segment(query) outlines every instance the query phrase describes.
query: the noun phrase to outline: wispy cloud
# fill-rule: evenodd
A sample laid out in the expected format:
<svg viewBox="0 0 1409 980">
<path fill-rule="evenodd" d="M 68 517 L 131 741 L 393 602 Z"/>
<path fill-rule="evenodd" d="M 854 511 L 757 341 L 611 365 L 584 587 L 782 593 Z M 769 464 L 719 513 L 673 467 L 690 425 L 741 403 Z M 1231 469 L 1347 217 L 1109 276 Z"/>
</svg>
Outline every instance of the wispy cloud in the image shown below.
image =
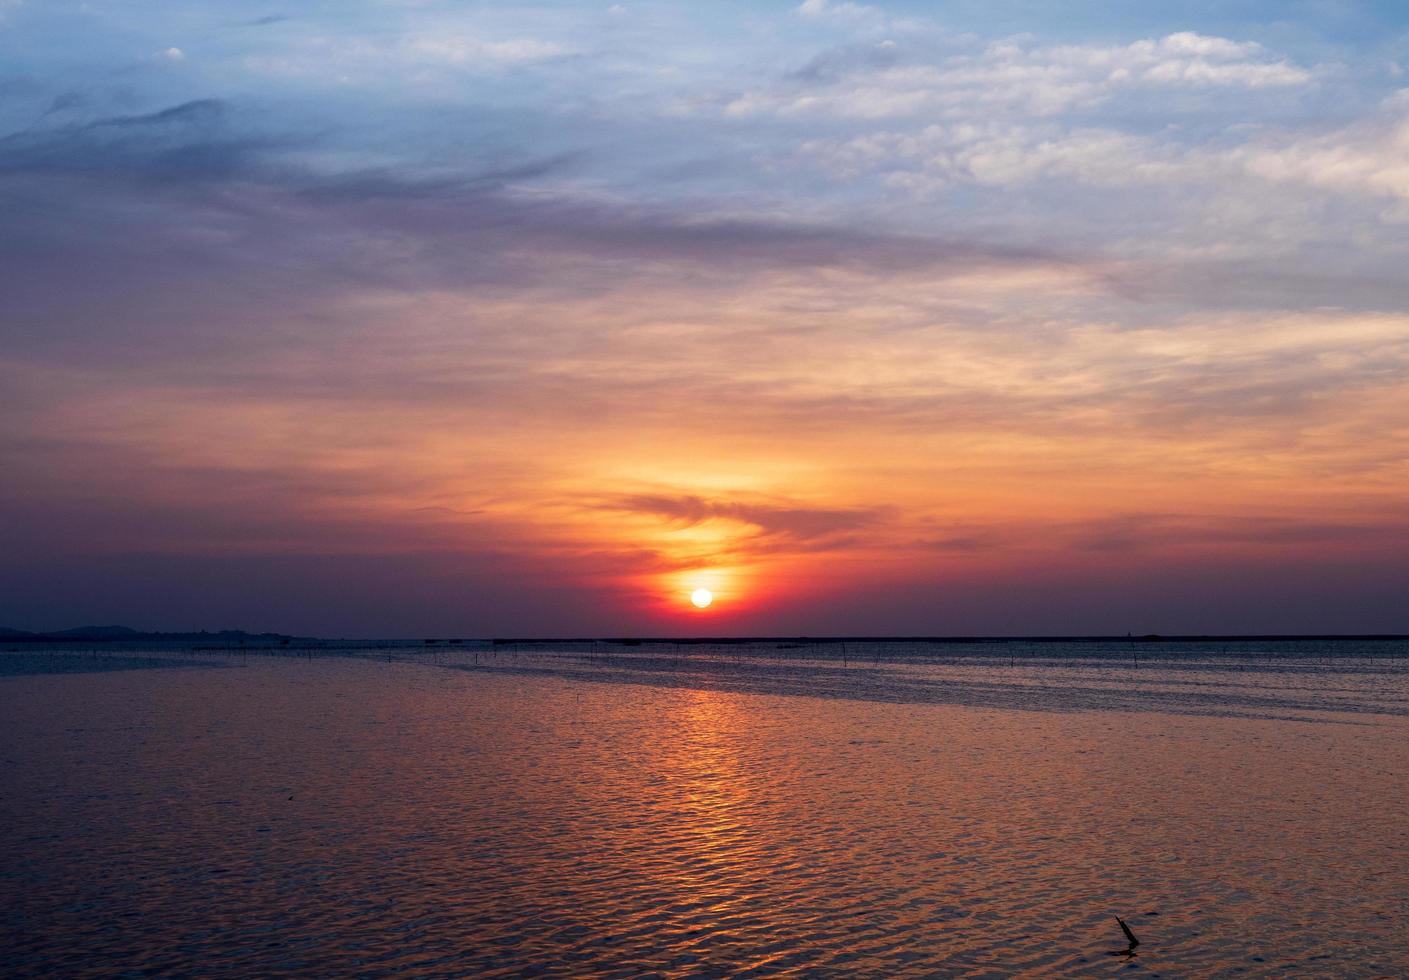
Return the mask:
<svg viewBox="0 0 1409 980">
<path fill-rule="evenodd" d="M 860 119 L 930 115 L 953 119 L 980 119 L 996 111 L 1023 113 L 1043 117 L 1093 108 L 1126 94 L 1159 98 L 1181 91 L 1298 88 L 1314 83 L 1315 71 L 1271 56 L 1256 44 L 1182 31 L 1156 40 L 1141 40 L 1118 46 L 1070 45 L 1046 46 L 1015 39 L 991 43 L 972 53 L 937 52 L 933 57 L 922 47 L 902 54 L 891 41 L 872 48 L 869 58 L 832 59 L 825 74 L 815 69 L 796 73 L 768 88 L 742 93 L 724 107 L 727 114 L 827 115 Z"/>
<path fill-rule="evenodd" d="M 709 499 L 693 495 L 633 494 L 603 504 L 606 509 L 658 516 L 679 527 L 693 527 L 714 520 L 738 523 L 756 528 L 763 536 L 777 537 L 806 542 L 875 525 L 882 519 L 883 511 L 876 509 L 834 509 L 782 504 L 755 500 Z"/>
</svg>

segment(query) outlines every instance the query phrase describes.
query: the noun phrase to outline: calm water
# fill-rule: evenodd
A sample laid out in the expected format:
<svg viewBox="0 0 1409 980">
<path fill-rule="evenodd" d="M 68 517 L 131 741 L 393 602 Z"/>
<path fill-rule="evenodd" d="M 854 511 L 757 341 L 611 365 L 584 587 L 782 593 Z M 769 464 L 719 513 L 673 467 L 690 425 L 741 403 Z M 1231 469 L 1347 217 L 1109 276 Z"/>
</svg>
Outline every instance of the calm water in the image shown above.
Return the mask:
<svg viewBox="0 0 1409 980">
<path fill-rule="evenodd" d="M 1233 975 L 1375 976 L 1409 974 L 1409 647 L 1386 643 L 1362 647 L 1271 644 L 939 647 L 622 647 L 338 650 L 310 656 L 201 651 L 0 652 L 0 826 L 0 945 L 5 975 L 222 974 L 611 975 Z M 1121 914 L 1144 942 L 1134 959 L 1107 955 L 1124 945 L 1112 915 Z"/>
</svg>

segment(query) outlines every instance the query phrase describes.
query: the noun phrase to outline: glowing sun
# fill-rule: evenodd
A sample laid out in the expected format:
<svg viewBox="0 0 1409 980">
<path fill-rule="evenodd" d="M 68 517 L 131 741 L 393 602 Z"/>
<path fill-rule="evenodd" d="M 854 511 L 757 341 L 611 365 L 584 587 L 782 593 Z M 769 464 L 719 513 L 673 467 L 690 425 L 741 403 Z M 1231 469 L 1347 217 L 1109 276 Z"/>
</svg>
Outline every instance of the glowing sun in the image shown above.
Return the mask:
<svg viewBox="0 0 1409 980">
<path fill-rule="evenodd" d="M 690 599 L 694 606 L 702 609 L 708 607 L 713 601 L 713 594 L 710 590 L 703 588 L 698 588 L 691 593 Z"/>
</svg>

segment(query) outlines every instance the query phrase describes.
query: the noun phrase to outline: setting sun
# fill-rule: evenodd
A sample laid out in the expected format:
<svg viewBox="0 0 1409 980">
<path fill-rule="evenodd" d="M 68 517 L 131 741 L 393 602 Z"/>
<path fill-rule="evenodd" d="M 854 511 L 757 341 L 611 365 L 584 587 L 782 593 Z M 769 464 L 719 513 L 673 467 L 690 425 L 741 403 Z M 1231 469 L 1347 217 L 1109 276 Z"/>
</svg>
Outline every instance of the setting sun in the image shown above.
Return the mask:
<svg viewBox="0 0 1409 980">
<path fill-rule="evenodd" d="M 703 588 L 699 588 L 692 592 L 690 598 L 694 606 L 702 609 L 710 606 L 713 601 L 713 594 L 710 590 Z"/>
</svg>

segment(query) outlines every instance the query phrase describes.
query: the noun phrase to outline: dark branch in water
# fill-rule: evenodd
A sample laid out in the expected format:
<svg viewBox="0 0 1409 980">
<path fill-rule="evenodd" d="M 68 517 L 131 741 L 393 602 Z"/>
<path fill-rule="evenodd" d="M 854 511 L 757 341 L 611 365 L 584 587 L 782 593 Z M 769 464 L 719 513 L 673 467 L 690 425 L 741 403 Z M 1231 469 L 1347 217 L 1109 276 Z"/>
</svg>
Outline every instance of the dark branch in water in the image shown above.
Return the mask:
<svg viewBox="0 0 1409 980">
<path fill-rule="evenodd" d="M 1140 945 L 1140 941 L 1121 917 L 1115 916 L 1116 920 L 1125 936 L 1128 942 L 1127 948 L 1120 950 L 1113 950 L 1109 951 L 1109 955 L 1125 956 L 1136 956 L 1135 949 Z"/>
</svg>

